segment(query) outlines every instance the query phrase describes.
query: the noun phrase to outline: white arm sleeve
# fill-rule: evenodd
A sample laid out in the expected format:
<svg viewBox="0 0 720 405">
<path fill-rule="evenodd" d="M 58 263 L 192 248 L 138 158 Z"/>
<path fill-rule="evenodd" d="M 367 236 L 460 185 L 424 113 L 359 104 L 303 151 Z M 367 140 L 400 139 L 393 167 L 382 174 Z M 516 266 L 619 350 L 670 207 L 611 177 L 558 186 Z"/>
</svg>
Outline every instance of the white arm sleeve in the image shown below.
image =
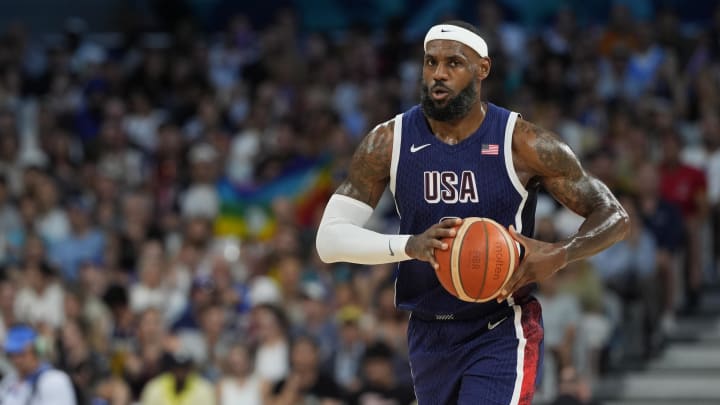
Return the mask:
<svg viewBox="0 0 720 405">
<path fill-rule="evenodd" d="M 360 264 L 377 264 L 397 262 L 412 259 L 404 252 L 407 242 L 411 235 L 394 235 L 382 234 L 363 228 L 372 214 L 373 210 L 370 206 L 358 200 L 342 195 L 334 194 L 328 202 L 317 233 L 316 244 L 317 251 L 322 261 L 328 263 L 343 261 Z"/>
</svg>

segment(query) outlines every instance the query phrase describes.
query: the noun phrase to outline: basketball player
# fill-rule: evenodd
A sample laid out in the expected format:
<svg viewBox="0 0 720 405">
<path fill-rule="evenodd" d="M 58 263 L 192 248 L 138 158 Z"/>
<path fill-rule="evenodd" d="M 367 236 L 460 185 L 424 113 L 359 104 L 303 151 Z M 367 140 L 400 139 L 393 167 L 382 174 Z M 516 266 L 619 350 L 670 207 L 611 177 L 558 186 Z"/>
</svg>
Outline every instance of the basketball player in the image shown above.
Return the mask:
<svg viewBox="0 0 720 405">
<path fill-rule="evenodd" d="M 421 104 L 374 128 L 360 143 L 353 157 L 347 178 L 329 201 L 320 224 L 316 242 L 319 255 L 326 262 L 343 261 L 364 264 L 399 262 L 396 281 L 396 307 L 411 312 L 408 334 L 409 356 L 415 391 L 420 405 L 453 404 L 530 404 L 541 357 L 542 327 L 539 304 L 529 293 L 529 284 L 546 279 L 570 262 L 588 257 L 623 238 L 628 226 L 627 214 L 604 184 L 586 174 L 571 150 L 551 133 L 492 103 L 481 101 L 481 86 L 492 68 L 486 44 L 473 26 L 457 20 L 431 27 L 424 40 Z M 524 248 L 521 264 L 497 300 L 481 304 L 463 302 L 448 293 L 437 280 L 434 250 L 449 248 L 441 239 L 454 236 L 454 228 L 469 216 L 488 217 L 511 229 L 511 234 Z M 574 237 L 553 244 L 532 239 L 537 187 L 542 186 L 563 204 L 586 219 Z M 363 228 L 387 185 L 394 196 L 400 220 L 400 235 L 384 235 Z"/>
</svg>

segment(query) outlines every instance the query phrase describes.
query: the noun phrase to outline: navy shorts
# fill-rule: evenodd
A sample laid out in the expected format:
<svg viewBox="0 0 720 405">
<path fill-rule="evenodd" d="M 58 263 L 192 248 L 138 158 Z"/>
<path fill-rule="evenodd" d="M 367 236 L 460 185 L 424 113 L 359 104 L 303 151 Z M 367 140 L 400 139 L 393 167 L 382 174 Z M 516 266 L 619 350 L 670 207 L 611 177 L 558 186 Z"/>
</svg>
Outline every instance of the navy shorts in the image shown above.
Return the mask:
<svg viewBox="0 0 720 405">
<path fill-rule="evenodd" d="M 529 297 L 521 304 L 506 307 L 496 313 L 470 320 L 432 320 L 411 315 L 408 330 L 410 364 L 415 391 L 419 405 L 458 404 L 467 405 L 530 405 L 541 368 L 543 331 L 540 306 L 536 299 Z"/>
</svg>

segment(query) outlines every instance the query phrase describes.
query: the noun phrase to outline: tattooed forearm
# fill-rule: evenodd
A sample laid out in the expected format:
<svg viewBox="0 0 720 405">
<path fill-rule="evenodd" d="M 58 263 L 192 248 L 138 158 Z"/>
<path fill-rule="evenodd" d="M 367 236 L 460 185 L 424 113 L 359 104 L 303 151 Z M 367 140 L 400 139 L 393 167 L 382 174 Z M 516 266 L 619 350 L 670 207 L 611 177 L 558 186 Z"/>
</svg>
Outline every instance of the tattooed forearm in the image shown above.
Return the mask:
<svg viewBox="0 0 720 405">
<path fill-rule="evenodd" d="M 566 249 L 568 262 L 578 260 L 595 254 L 624 238 L 628 227 L 628 218 L 625 211 L 604 183 L 594 178 L 585 175 L 576 183 L 553 180 L 545 183 L 548 190 L 553 196 L 575 212 L 585 217 L 585 220 L 573 237 L 563 242 Z"/>
<path fill-rule="evenodd" d="M 393 138 L 391 122 L 381 125 L 372 130 L 361 142 L 352 158 L 347 179 L 341 184 L 336 192 L 358 200 L 375 208 L 389 181 L 390 168 L 392 153 Z"/>
</svg>

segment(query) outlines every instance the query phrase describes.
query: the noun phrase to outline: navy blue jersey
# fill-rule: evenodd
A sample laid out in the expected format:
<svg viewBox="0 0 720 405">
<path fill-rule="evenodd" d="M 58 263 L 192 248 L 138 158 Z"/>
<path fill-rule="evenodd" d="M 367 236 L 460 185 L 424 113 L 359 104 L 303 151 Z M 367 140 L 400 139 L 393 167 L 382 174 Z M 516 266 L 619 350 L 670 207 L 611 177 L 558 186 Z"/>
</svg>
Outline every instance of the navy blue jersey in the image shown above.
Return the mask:
<svg viewBox="0 0 720 405">
<path fill-rule="evenodd" d="M 396 117 L 390 185 L 400 219 L 400 234 L 419 234 L 446 217 L 483 217 L 490 218 L 507 227 L 512 225 L 524 235 L 532 236 L 534 224 L 535 194 L 527 191 L 518 178 L 512 164 L 511 147 L 512 135 L 518 114 L 488 103 L 486 116 L 479 129 L 458 144 L 450 145 L 439 140 L 433 135 L 420 107 L 416 106 Z M 396 283 L 396 303 L 399 309 L 436 314 L 451 314 L 480 309 L 479 305 L 485 306 L 489 312 L 500 305 L 493 301 L 481 304 L 464 302 L 449 294 L 440 284 L 430 264 L 419 260 L 399 262 Z"/>
</svg>

